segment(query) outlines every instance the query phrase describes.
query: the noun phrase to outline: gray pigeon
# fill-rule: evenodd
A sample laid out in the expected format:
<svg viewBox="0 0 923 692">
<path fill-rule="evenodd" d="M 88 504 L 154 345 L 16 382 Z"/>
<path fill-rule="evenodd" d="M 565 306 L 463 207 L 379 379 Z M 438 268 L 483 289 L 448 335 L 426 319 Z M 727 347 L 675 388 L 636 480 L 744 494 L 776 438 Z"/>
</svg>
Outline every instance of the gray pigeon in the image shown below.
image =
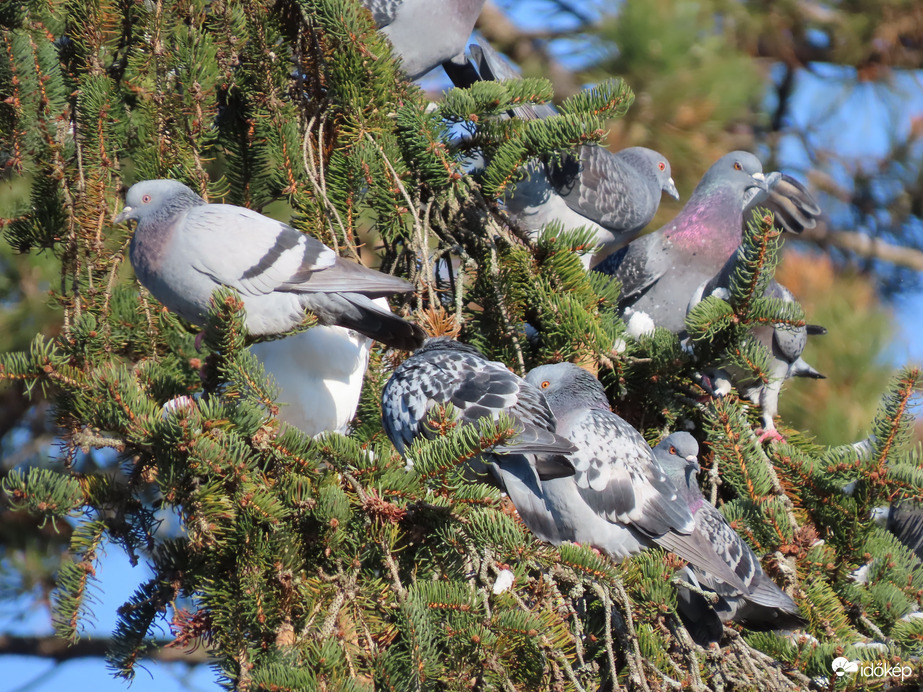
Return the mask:
<svg viewBox="0 0 923 692">
<path fill-rule="evenodd" d="M 403 68 L 411 79 L 417 79 L 442 63 L 464 62 L 465 47 L 484 4 L 485 0 L 361 0 L 362 5 L 370 10 L 378 28 L 390 40 L 395 55 L 401 58 Z"/>
<path fill-rule="evenodd" d="M 655 324 L 676 333 L 683 331 L 686 307 L 697 287 L 714 276 L 741 244 L 743 220 L 755 206 L 764 207 L 774 212 L 777 223 L 790 232 L 799 232 L 814 225 L 821 212 L 811 195 L 794 179 L 777 172 L 764 177 L 760 161 L 748 152 L 736 151 L 723 156 L 708 170 L 679 214 L 670 222 L 656 231 L 639 238 L 598 265 L 597 270 L 616 277 L 622 284 L 621 308 L 646 313 Z"/>
<path fill-rule="evenodd" d="M 923 507 L 911 501 L 904 500 L 891 503 L 886 515 L 886 524 L 887 530 L 894 534 L 902 544 L 914 552 L 919 560 L 923 561 Z"/>
<path fill-rule="evenodd" d="M 637 430 L 611 411 L 602 385 L 593 375 L 571 362 L 540 366 L 529 372 L 525 380 L 542 392 L 557 420 L 557 432 L 571 441 L 578 449 L 568 456 L 576 472 L 572 477 L 543 480 L 541 484 L 547 506 L 555 518 L 561 539 L 591 545 L 616 558 L 624 558 L 656 544 L 674 553 L 705 573 L 725 581 L 746 594 L 747 588 L 716 552 L 706 536 L 697 529 L 690 509 L 679 500 L 679 490 L 658 464 L 651 449 Z"/>
<path fill-rule="evenodd" d="M 550 222 L 558 222 L 564 231 L 589 227 L 595 231 L 594 244 L 598 246 L 596 254 L 583 256 L 588 269 L 636 237 L 651 220 L 659 207 L 662 191 L 679 200 L 668 160 L 661 153 L 642 147 L 633 147 L 614 153 L 598 145 L 588 145 L 578 148 L 576 155 L 563 155 L 560 160 L 534 161 L 526 166 L 526 178 L 516 185 L 504 201 L 508 212 L 526 230 L 537 234 Z M 522 79 L 517 71 L 486 42 L 470 48 L 472 60 L 464 71 L 446 69 L 456 86 L 466 87 L 476 80 L 505 80 Z M 512 110 L 521 119 L 545 118 L 557 113 L 550 104 L 520 106 Z"/>
<path fill-rule="evenodd" d="M 572 465 L 561 455 L 573 451 L 574 445 L 555 433 L 555 419 L 541 392 L 513 373 L 502 363 L 488 360 L 475 348 L 444 337 L 431 339 L 396 369 L 382 391 L 382 421 L 386 433 L 400 454 L 404 456 L 410 443 L 419 436 L 434 438 L 437 434 L 428 427 L 429 414 L 434 407 L 452 404 L 462 425 L 473 425 L 481 418 L 495 420 L 501 411 L 511 414 L 519 425 L 518 435 L 504 445 L 493 449 L 483 459 L 499 479 L 526 525 L 541 540 L 556 543 L 560 542 L 553 519 L 545 506 L 540 485 L 542 479 L 573 473 Z"/>
<path fill-rule="evenodd" d="M 305 319 L 305 309 L 311 310 L 322 324 L 343 326 L 393 347 L 411 351 L 422 343 L 425 335 L 417 326 L 377 306 L 372 300 L 414 290 L 409 282 L 340 258 L 332 249 L 286 225 L 248 209 L 227 204 L 209 204 L 184 184 L 173 180 L 148 180 L 132 185 L 126 196 L 126 205 L 113 222 L 120 223 L 133 218 L 138 222 L 130 247 L 130 259 L 139 280 L 163 305 L 191 322 L 202 325 L 213 292 L 222 285 L 237 289 L 247 310 L 246 326 L 251 335 L 281 334 L 298 326 Z"/>
<path fill-rule="evenodd" d="M 750 593 L 743 592 L 693 565 L 689 568 L 698 586 L 718 594 L 720 600 L 712 607 L 722 622 L 733 621 L 753 630 L 795 629 L 806 624 L 793 600 L 776 585 L 764 572 L 757 557 L 749 546 L 733 529 L 721 513 L 703 497 L 696 480 L 700 468 L 697 458 L 699 449 L 697 441 L 688 433 L 678 432 L 670 435 L 654 448 L 654 454 L 667 475 L 680 491 L 681 502 L 693 515 L 697 530 L 707 537 L 716 552 L 746 586 Z M 693 624 L 693 635 L 707 627 L 707 614 L 700 610 L 705 604 L 701 597 L 693 598 L 691 592 L 686 592 L 680 600 L 681 610 Z"/>
<path fill-rule="evenodd" d="M 770 355 L 769 382 L 753 377 L 752 373 L 731 365 L 723 366 L 723 372 L 727 374 L 729 381 L 748 399 L 761 407 L 763 428 L 760 432 L 762 441 L 768 437 L 783 439 L 776 430 L 773 420 L 778 411 L 778 400 L 783 382 L 792 377 L 808 377 L 821 380 L 825 377 L 801 358 L 809 334 L 823 334 L 827 331 L 822 327 L 814 325 L 795 327 L 782 324 L 773 324 L 752 328 L 751 333 L 766 348 Z M 716 276 L 699 286 L 689 302 L 687 313 L 708 296 L 713 296 L 726 301 L 730 299 L 730 287 L 733 276 L 739 264 L 744 261 L 739 250 L 731 256 Z M 795 303 L 794 295 L 784 286 L 773 280 L 766 287 L 763 296 L 787 303 Z"/>
</svg>

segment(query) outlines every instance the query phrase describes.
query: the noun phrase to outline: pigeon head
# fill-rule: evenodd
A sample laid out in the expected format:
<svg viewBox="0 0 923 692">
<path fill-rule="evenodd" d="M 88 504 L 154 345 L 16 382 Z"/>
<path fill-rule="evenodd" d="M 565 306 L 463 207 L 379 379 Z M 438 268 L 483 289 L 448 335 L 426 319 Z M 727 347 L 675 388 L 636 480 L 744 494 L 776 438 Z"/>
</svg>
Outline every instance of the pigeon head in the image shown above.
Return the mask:
<svg viewBox="0 0 923 692">
<path fill-rule="evenodd" d="M 693 436 L 686 432 L 675 432 L 662 440 L 654 449 L 655 455 L 662 468 L 678 487 L 686 487 L 690 488 L 696 485 L 695 478 L 700 469 L 697 457 L 699 449 L 699 445 Z"/>
<path fill-rule="evenodd" d="M 702 193 L 707 194 L 717 189 L 724 189 L 741 195 L 743 200 L 741 210 L 745 209 L 757 195 L 768 193 L 768 187 L 759 159 L 751 153 L 744 151 L 734 151 L 722 157 L 712 165 L 703 177 L 693 194 Z"/>
<path fill-rule="evenodd" d="M 126 195 L 126 203 L 121 213 L 115 217 L 114 223 L 118 224 L 130 219 L 139 221 L 160 215 L 170 215 L 200 204 L 205 204 L 204 200 L 190 188 L 178 181 L 166 179 L 157 179 L 138 182 L 129 189 Z"/>
<path fill-rule="evenodd" d="M 606 410 L 610 409 L 604 388 L 597 378 L 582 368 L 572 363 L 565 363 L 538 366 L 527 374 L 526 380 L 541 391 L 553 412 L 557 415 L 568 410 L 579 408 L 597 408 Z"/>
<path fill-rule="evenodd" d="M 617 154 L 635 161 L 641 170 L 652 170 L 660 185 L 661 190 L 677 200 L 681 199 L 672 176 L 670 162 L 660 153 L 651 149 L 643 147 L 630 147 Z"/>
</svg>

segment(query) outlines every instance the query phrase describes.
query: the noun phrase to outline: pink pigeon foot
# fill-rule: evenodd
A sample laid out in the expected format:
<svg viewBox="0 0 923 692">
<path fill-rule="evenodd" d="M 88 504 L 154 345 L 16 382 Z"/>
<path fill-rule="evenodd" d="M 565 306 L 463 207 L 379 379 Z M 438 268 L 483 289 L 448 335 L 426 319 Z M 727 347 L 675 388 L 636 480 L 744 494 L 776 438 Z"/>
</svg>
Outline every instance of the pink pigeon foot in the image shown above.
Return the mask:
<svg viewBox="0 0 923 692">
<path fill-rule="evenodd" d="M 762 444 L 769 440 L 784 442 L 786 441 L 785 437 L 774 428 L 763 429 L 758 427 L 754 432 L 758 435 L 758 442 Z"/>
</svg>

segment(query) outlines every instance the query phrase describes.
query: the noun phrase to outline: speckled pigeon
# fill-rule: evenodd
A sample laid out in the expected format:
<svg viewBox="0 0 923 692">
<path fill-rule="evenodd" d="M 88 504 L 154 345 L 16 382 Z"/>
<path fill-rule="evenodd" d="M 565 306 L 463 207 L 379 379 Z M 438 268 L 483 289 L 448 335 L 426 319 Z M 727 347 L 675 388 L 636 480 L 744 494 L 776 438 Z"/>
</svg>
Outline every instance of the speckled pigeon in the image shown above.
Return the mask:
<svg viewBox="0 0 923 692">
<path fill-rule="evenodd" d="M 138 223 L 130 247 L 130 259 L 139 280 L 165 306 L 191 322 L 202 325 L 213 291 L 222 285 L 237 289 L 246 307 L 246 327 L 252 335 L 281 334 L 302 323 L 305 309 L 311 310 L 323 324 L 344 326 L 395 348 L 411 350 L 423 342 L 423 330 L 374 304 L 373 299 L 414 290 L 409 282 L 340 258 L 332 249 L 286 225 L 246 208 L 223 204 L 209 204 L 184 184 L 173 180 L 148 180 L 135 184 L 128 190 L 125 207 L 113 222 L 135 219 Z"/>
<path fill-rule="evenodd" d="M 750 590 L 748 594 L 716 578 L 714 573 L 702 570 L 693 564 L 690 568 L 696 585 L 718 594 L 719 600 L 712 607 L 722 622 L 734 621 L 752 630 L 791 629 L 804 626 L 805 622 L 801 617 L 794 601 L 765 574 L 756 555 L 743 539 L 736 533 L 721 513 L 703 497 L 696 480 L 696 475 L 700 469 L 697 459 L 699 445 L 690 433 L 678 432 L 670 435 L 654 448 L 654 454 L 669 478 L 679 489 L 681 502 L 693 513 L 696 528 L 707 537 L 716 552 Z M 685 591 L 680 600 L 681 611 L 699 632 L 708 627 L 704 599 Z"/>
<path fill-rule="evenodd" d="M 396 369 L 382 391 L 382 421 L 386 433 L 401 455 L 418 435 L 433 439 L 437 434 L 428 427 L 429 413 L 436 406 L 452 404 L 462 424 L 470 425 L 482 418 L 496 419 L 501 411 L 514 417 L 520 427 L 517 435 L 502 446 L 493 448 L 484 458 L 501 482 L 526 525 L 539 539 L 554 543 L 560 542 L 554 520 L 545 505 L 540 485 L 542 479 L 573 474 L 572 465 L 561 455 L 573 451 L 574 445 L 555 433 L 555 419 L 541 392 L 513 373 L 502 363 L 488 360 L 475 348 L 444 337 L 431 339 Z"/>
<path fill-rule="evenodd" d="M 411 79 L 417 79 L 442 63 L 464 62 L 465 47 L 484 4 L 485 0 L 361 0 L 362 4 L 370 10 L 379 29 L 390 41 L 395 55 L 400 56 L 403 68 Z"/>
<path fill-rule="evenodd" d="M 637 239 L 599 264 L 597 270 L 615 277 L 622 283 L 621 307 L 647 313 L 656 325 L 677 333 L 683 331 L 686 307 L 696 288 L 716 274 L 741 243 L 743 221 L 754 207 L 765 207 L 774 212 L 776 220 L 785 230 L 796 233 L 815 224 L 821 211 L 810 194 L 794 179 L 777 172 L 764 177 L 760 161 L 748 152 L 736 151 L 723 156 L 707 172 L 678 216 L 658 230 Z"/>
<path fill-rule="evenodd" d="M 348 424 L 355 416 L 367 367 L 372 340 L 344 327 L 319 325 L 285 338 L 256 343 L 249 349 L 262 363 L 267 374 L 271 375 L 279 387 L 277 400 L 280 404 L 278 419 L 312 436 L 328 431 L 345 433 Z M 376 303 L 385 303 L 384 299 L 377 299 Z"/>
<path fill-rule="evenodd" d="M 674 553 L 706 573 L 719 577 L 746 593 L 747 588 L 715 551 L 708 539 L 696 528 L 691 511 L 679 499 L 679 490 L 658 465 L 651 449 L 637 430 L 611 411 L 602 384 L 591 374 L 571 362 L 540 366 L 529 372 L 525 380 L 543 392 L 557 420 L 557 432 L 571 441 L 578 449 L 567 457 L 576 469 L 573 476 L 541 481 L 546 503 L 554 516 L 562 539 L 591 545 L 616 558 L 626 557 L 656 544 Z"/>
<path fill-rule="evenodd" d="M 526 166 L 527 177 L 516 185 L 504 201 L 509 214 L 528 231 L 538 233 L 550 222 L 557 221 L 565 231 L 580 228 L 593 228 L 598 249 L 593 255 L 584 255 L 584 262 L 588 269 L 637 236 L 653 217 L 659 207 L 662 191 L 679 200 L 668 160 L 661 153 L 642 147 L 633 147 L 614 153 L 598 145 L 579 147 L 576 155 L 563 155 L 560 160 L 534 161 Z M 446 70 L 457 86 L 470 86 L 471 81 L 520 79 L 518 72 L 486 42 L 482 41 L 470 49 L 475 66 L 470 60 L 465 71 Z M 524 119 L 544 118 L 556 114 L 556 109 L 548 104 L 522 106 L 513 109 L 515 116 Z"/>
<path fill-rule="evenodd" d="M 792 377 L 808 377 L 821 380 L 825 377 L 801 358 L 809 334 L 824 334 L 827 330 L 817 325 L 794 327 L 782 324 L 755 327 L 750 332 L 766 348 L 770 355 L 769 382 L 753 377 L 752 373 L 731 365 L 724 366 L 722 370 L 727 375 L 730 382 L 742 395 L 762 408 L 763 429 L 759 432 L 761 441 L 768 437 L 782 439 L 776 430 L 773 420 L 778 411 L 778 400 L 783 382 Z M 730 287 L 733 275 L 744 260 L 739 250 L 729 258 L 717 275 L 697 288 L 688 305 L 689 312 L 700 302 L 711 295 L 727 301 L 730 297 Z M 784 286 L 773 280 L 766 287 L 763 296 L 787 303 L 795 303 L 794 295 Z"/>
</svg>

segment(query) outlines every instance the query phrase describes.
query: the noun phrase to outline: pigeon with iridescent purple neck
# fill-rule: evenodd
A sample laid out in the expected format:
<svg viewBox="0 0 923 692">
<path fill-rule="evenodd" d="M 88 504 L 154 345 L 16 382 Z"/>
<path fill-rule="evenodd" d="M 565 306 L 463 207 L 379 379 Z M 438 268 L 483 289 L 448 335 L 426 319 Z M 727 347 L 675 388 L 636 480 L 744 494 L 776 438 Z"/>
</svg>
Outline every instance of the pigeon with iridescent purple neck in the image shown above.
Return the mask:
<svg viewBox="0 0 923 692">
<path fill-rule="evenodd" d="M 679 215 L 660 229 L 637 239 L 599 264 L 595 269 L 618 278 L 622 285 L 620 308 L 646 313 L 655 324 L 676 333 L 682 333 L 689 299 L 700 285 L 714 276 L 740 245 L 745 214 L 755 207 L 765 207 L 774 213 L 777 223 L 787 231 L 796 233 L 815 224 L 820 210 L 808 191 L 792 178 L 777 172 L 764 176 L 760 161 L 749 152 L 735 151 L 720 158 L 705 174 Z"/>
<path fill-rule="evenodd" d="M 756 555 L 743 539 L 738 535 L 719 511 L 704 498 L 698 485 L 696 477 L 700 468 L 697 458 L 699 447 L 697 441 L 688 432 L 677 432 L 670 435 L 654 448 L 654 454 L 661 468 L 679 490 L 680 501 L 692 513 L 697 530 L 707 537 L 717 554 L 750 591 L 745 593 L 723 581 L 719 576 L 690 564 L 689 571 L 696 585 L 718 595 L 718 601 L 712 607 L 721 622 L 733 621 L 753 630 L 791 629 L 801 627 L 805 624 L 794 601 L 765 574 Z M 693 625 L 693 632 L 714 634 L 716 628 L 707 621 L 714 617 L 705 609 L 705 600 L 688 591 L 680 595 L 680 610 Z"/>
</svg>

